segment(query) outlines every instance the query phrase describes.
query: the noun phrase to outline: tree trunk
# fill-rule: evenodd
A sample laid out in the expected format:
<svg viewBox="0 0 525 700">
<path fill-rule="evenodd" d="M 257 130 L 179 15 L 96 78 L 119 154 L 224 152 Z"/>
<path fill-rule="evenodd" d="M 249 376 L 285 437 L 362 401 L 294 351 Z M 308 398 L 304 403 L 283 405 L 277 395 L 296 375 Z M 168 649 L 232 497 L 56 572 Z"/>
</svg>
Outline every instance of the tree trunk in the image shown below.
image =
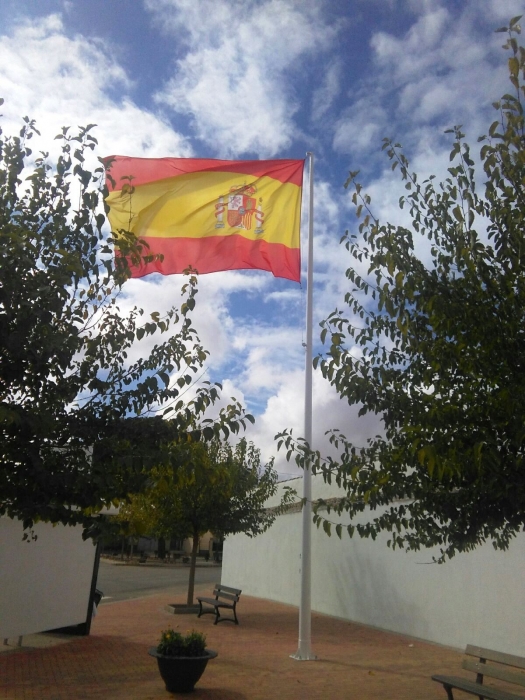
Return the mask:
<svg viewBox="0 0 525 700">
<path fill-rule="evenodd" d="M 166 555 L 166 543 L 165 538 L 161 537 L 160 537 L 157 544 L 158 556 L 159 559 L 164 560 Z"/>
<path fill-rule="evenodd" d="M 199 541 L 199 534 L 194 532 L 193 538 L 193 542 L 191 555 L 189 579 L 187 601 L 187 605 L 193 605 L 194 587 L 195 580 L 196 560 L 198 551 Z"/>
</svg>

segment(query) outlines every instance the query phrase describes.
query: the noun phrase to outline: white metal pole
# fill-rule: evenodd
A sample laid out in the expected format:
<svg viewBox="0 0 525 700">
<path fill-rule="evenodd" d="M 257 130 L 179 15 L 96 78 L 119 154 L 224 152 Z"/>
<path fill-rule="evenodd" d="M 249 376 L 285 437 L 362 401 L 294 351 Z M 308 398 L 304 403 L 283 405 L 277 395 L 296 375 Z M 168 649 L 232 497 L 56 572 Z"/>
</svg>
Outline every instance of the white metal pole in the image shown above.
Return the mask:
<svg viewBox="0 0 525 700">
<path fill-rule="evenodd" d="M 312 499 L 311 466 L 308 460 L 304 466 L 303 485 L 303 491 L 304 505 L 302 511 L 301 587 L 301 595 L 299 611 L 299 636 L 298 651 L 291 657 L 297 660 L 312 660 L 316 658 L 311 649 L 311 545 Z M 306 334 L 305 350 L 305 400 L 304 437 L 310 448 L 312 447 L 312 386 L 313 320 L 313 212 L 314 193 L 313 176 L 314 165 L 312 153 L 307 153 L 309 160 L 309 218 L 308 241 L 307 275 Z"/>
</svg>

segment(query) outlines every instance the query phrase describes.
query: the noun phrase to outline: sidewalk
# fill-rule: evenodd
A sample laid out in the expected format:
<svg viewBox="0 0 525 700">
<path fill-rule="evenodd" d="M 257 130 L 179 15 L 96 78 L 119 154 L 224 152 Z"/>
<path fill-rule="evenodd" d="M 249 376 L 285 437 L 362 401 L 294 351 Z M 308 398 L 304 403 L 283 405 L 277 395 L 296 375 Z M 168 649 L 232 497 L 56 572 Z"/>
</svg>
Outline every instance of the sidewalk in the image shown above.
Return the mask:
<svg viewBox="0 0 525 700">
<path fill-rule="evenodd" d="M 312 620 L 312 647 L 318 661 L 298 662 L 288 657 L 297 650 L 298 612 L 296 608 L 242 595 L 238 605 L 239 627 L 227 622 L 213 626 L 213 616 L 176 616 L 164 611 L 165 604 L 184 601 L 167 591 L 153 596 L 101 605 L 89 637 L 73 638 L 69 641 L 48 639 L 44 648 L 15 648 L 0 655 L 0 699 L 5 700 L 148 700 L 175 697 L 166 692 L 157 670 L 156 661 L 147 654 L 148 647 L 154 646 L 161 630 L 170 627 L 184 631 L 192 628 L 206 633 L 208 646 L 218 651 L 218 657 L 210 662 L 193 695 L 195 699 L 246 700 L 299 700 L 355 698 L 361 700 L 446 700 L 444 690 L 429 678 L 434 672 L 459 674 L 462 652 L 314 613 Z M 198 586 L 198 593 L 209 593 L 209 586 Z"/>
</svg>

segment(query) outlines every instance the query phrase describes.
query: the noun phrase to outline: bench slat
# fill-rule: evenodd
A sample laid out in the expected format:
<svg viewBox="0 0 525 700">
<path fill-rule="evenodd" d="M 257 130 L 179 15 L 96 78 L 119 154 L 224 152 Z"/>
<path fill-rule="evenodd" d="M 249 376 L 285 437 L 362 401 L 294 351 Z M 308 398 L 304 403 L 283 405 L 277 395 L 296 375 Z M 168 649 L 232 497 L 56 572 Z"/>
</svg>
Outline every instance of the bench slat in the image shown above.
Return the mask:
<svg viewBox="0 0 525 700">
<path fill-rule="evenodd" d="M 242 592 L 242 590 L 233 588 L 220 584 L 215 584 L 215 588 L 219 589 L 224 592 L 231 593 L 236 595 L 240 595 Z"/>
<path fill-rule="evenodd" d="M 224 603 L 213 599 L 199 598 L 197 599 L 199 602 L 203 602 L 208 604 L 214 608 L 222 608 L 234 610 L 234 605 L 228 603 Z"/>
<path fill-rule="evenodd" d="M 486 685 L 473 682 L 461 677 L 434 675 L 431 679 L 446 686 L 459 689 L 472 694 L 493 700 L 525 700 L 524 696 L 511 693 Z"/>
<path fill-rule="evenodd" d="M 197 600 L 200 601 L 207 603 L 213 606 L 214 606 L 220 603 L 222 601 L 218 601 L 216 598 L 198 597 Z M 234 606 L 226 603 L 223 603 L 223 605 L 229 605 L 232 607 Z"/>
<path fill-rule="evenodd" d="M 462 666 L 464 669 L 500 680 L 525 686 L 525 674 L 519 672 L 515 672 L 488 663 L 475 662 L 468 660 L 464 660 Z"/>
<path fill-rule="evenodd" d="M 517 668 L 525 669 L 525 658 L 480 647 L 471 645 L 467 645 L 465 653 L 470 656 L 482 658 L 499 663 L 516 667 Z"/>
<path fill-rule="evenodd" d="M 229 600 L 233 602 L 238 602 L 239 598 L 239 596 L 221 592 L 217 593 L 218 597 L 222 599 Z"/>
</svg>

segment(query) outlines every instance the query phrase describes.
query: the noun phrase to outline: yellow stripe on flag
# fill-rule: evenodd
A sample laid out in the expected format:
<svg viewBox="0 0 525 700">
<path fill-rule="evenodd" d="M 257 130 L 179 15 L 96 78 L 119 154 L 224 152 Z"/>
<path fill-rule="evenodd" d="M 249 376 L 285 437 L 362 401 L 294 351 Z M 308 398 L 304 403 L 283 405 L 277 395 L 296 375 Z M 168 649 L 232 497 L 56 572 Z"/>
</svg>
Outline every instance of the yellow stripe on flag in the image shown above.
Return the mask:
<svg viewBox="0 0 525 700">
<path fill-rule="evenodd" d="M 221 235 L 240 235 L 251 240 L 264 240 L 269 243 L 279 243 L 291 248 L 300 248 L 300 222 L 301 188 L 291 183 L 284 183 L 267 176 L 257 177 L 229 172 L 217 172 L 206 174 L 196 172 L 134 187 L 126 187 L 110 193 L 107 199 L 110 209 L 109 218 L 113 231 L 124 230 L 132 231 L 138 238 L 147 237 L 169 238 L 176 237 L 198 238 Z"/>
</svg>

